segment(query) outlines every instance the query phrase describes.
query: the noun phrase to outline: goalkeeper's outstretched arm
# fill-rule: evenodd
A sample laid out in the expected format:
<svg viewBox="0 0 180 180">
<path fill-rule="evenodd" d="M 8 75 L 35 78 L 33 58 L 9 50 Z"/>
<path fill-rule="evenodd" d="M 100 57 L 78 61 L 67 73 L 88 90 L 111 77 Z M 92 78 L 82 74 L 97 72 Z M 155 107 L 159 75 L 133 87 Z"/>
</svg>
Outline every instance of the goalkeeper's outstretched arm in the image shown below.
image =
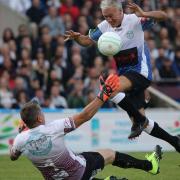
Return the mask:
<svg viewBox="0 0 180 180">
<path fill-rule="evenodd" d="M 112 74 L 108 76 L 108 77 L 105 81 L 103 85 L 101 86 L 100 91 L 97 97 L 89 104 L 82 110 L 83 111 L 77 114 L 72 117 L 74 121 L 76 128 L 80 126 L 82 124 L 91 119 L 102 105 L 103 105 L 105 101 L 107 101 L 109 97 L 110 97 L 112 93 L 118 89 L 119 85 L 119 79 L 118 75 L 114 75 Z"/>
</svg>

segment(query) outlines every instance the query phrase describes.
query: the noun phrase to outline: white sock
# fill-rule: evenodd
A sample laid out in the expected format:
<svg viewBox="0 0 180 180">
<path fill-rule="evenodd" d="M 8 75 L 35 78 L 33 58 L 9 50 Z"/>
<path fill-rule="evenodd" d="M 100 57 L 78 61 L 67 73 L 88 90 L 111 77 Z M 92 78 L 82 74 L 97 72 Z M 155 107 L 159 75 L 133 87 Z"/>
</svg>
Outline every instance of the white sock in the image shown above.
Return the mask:
<svg viewBox="0 0 180 180">
<path fill-rule="evenodd" d="M 116 104 L 117 104 L 121 101 L 122 101 L 123 98 L 124 100 L 125 95 L 126 94 L 121 92 L 119 93 L 112 98 L 110 100 Z"/>
<path fill-rule="evenodd" d="M 149 124 L 148 125 L 144 130 L 147 134 L 150 134 L 152 131 L 154 127 L 154 121 L 149 119 L 147 120 L 149 120 Z"/>
</svg>

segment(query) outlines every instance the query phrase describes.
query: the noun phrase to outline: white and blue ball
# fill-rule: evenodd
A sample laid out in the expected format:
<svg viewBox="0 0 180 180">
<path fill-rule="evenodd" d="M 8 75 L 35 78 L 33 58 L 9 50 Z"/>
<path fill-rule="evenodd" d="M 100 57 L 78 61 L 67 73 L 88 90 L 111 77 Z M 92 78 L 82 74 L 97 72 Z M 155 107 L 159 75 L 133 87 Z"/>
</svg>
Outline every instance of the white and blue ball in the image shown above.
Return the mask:
<svg viewBox="0 0 180 180">
<path fill-rule="evenodd" d="M 98 48 L 101 53 L 106 56 L 113 56 L 119 52 L 121 50 L 122 46 L 122 40 L 121 38 L 117 33 L 113 32 L 106 32 L 104 33 L 100 36 L 100 37 L 98 41 Z"/>
</svg>

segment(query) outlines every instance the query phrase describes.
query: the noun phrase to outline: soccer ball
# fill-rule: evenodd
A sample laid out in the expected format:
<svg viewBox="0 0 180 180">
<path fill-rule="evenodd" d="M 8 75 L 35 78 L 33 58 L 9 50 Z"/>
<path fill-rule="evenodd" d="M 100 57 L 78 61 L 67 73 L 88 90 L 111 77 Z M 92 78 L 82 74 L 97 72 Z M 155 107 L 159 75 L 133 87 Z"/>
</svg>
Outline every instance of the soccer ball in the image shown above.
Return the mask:
<svg viewBox="0 0 180 180">
<path fill-rule="evenodd" d="M 100 36 L 100 37 L 98 41 L 98 48 L 101 53 L 106 56 L 112 56 L 116 54 L 121 50 L 122 46 L 122 41 L 120 37 L 117 33 L 113 32 L 106 32 L 104 33 Z"/>
</svg>

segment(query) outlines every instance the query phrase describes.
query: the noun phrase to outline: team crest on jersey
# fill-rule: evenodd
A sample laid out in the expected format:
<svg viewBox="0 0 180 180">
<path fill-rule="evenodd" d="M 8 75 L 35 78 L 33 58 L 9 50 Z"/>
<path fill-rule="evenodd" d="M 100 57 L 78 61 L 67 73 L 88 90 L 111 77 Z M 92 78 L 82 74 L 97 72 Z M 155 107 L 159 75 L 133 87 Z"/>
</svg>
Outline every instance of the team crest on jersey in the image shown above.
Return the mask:
<svg viewBox="0 0 180 180">
<path fill-rule="evenodd" d="M 38 133 L 32 133 L 29 138 L 25 146 L 25 150 L 26 149 L 33 155 L 38 156 L 47 155 L 50 151 L 52 147 L 52 143 L 51 138 L 50 136 L 46 136 L 45 134 L 40 133 L 36 132 Z"/>
<path fill-rule="evenodd" d="M 134 35 L 134 32 L 132 30 L 128 30 L 130 31 L 127 31 L 126 36 L 128 39 L 133 39 Z"/>
</svg>

